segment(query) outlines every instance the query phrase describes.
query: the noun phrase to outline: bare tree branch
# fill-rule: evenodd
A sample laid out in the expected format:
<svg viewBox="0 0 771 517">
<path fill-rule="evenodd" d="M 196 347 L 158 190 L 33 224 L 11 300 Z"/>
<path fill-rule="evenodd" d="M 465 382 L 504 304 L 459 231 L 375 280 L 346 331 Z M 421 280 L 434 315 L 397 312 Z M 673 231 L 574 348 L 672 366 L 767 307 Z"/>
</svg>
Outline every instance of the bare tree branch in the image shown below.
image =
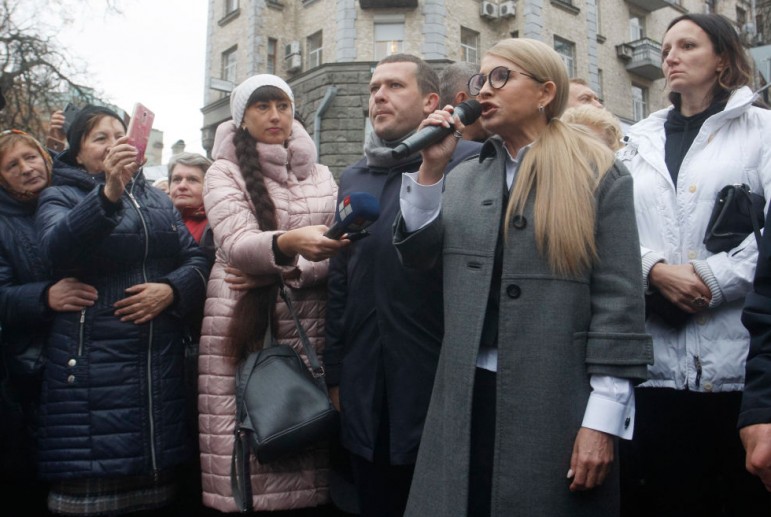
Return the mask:
<svg viewBox="0 0 771 517">
<path fill-rule="evenodd" d="M 67 20 L 80 9 L 96 9 L 92 0 L 0 0 L 0 88 L 6 100 L 6 107 L 0 113 L 0 130 L 11 128 L 23 129 L 44 140 L 51 112 L 64 108 L 68 101 L 80 105 L 95 101 L 95 92 L 86 83 L 87 71 L 83 65 L 73 66 L 73 60 L 55 39 L 56 29 L 46 24 L 44 13 L 51 19 Z M 109 0 L 97 2 L 106 15 L 119 15 L 122 0 Z"/>
</svg>

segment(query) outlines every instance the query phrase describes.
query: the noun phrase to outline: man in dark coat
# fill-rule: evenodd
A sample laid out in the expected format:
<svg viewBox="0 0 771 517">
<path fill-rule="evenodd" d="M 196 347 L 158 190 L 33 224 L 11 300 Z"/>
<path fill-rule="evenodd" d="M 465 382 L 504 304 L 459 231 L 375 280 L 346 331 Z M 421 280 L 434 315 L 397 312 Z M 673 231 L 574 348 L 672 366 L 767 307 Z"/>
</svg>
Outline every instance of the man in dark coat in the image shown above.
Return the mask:
<svg viewBox="0 0 771 517">
<path fill-rule="evenodd" d="M 752 292 L 747 295 L 741 321 L 750 333 L 751 339 L 746 365 L 745 383 L 738 423 L 741 439 L 746 450 L 746 464 L 748 471 L 760 477 L 767 490 L 771 491 L 771 230 L 771 210 L 766 216 L 765 231 L 759 244 L 759 253 Z"/>
<path fill-rule="evenodd" d="M 353 477 L 358 496 L 361 515 L 402 515 L 408 495 L 424 421 L 430 398 L 443 332 L 441 271 L 437 268 L 428 275 L 402 268 L 392 242 L 392 226 L 399 209 L 399 194 L 402 172 L 417 172 L 422 158 L 417 152 L 401 159 L 393 158 L 391 150 L 415 131 L 425 117 L 438 108 L 439 79 L 428 64 L 414 56 L 399 54 L 390 56 L 378 62 L 370 82 L 369 116 L 373 129 L 365 144 L 365 156 L 343 172 L 340 182 L 339 200 L 354 192 L 368 192 L 380 201 L 380 217 L 368 230 L 371 236 L 354 243 L 344 252 L 331 259 L 328 286 L 325 363 L 331 394 L 342 410 L 342 445 L 351 453 Z M 479 143 L 460 142 L 447 170 L 479 152 Z"/>
</svg>

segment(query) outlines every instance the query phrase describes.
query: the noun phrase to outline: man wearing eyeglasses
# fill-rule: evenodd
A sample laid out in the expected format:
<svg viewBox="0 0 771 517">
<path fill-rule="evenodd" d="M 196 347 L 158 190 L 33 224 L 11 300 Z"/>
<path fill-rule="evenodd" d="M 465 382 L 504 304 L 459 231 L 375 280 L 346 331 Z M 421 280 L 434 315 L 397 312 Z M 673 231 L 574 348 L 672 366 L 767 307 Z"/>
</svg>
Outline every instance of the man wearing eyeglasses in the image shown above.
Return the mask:
<svg viewBox="0 0 771 517">
<path fill-rule="evenodd" d="M 377 64 L 369 84 L 369 120 L 373 128 L 365 143 L 364 157 L 344 171 L 340 179 L 339 200 L 354 192 L 368 192 L 380 201 L 380 217 L 368 230 L 370 236 L 354 243 L 331 261 L 328 279 L 327 338 L 324 359 L 331 396 L 341 410 L 342 444 L 351 453 L 353 474 L 361 516 L 402 516 L 405 507 L 440 350 L 443 328 L 441 271 L 435 268 L 429 274 L 403 269 L 392 243 L 392 226 L 398 212 L 402 172 L 417 172 L 422 160 L 419 152 L 400 159 L 393 158 L 392 149 L 413 133 L 424 119 L 438 107 L 439 80 L 436 73 L 426 62 L 414 56 L 398 54 L 386 57 Z M 461 141 L 446 169 L 450 170 L 466 158 L 478 154 L 479 143 Z"/>
</svg>

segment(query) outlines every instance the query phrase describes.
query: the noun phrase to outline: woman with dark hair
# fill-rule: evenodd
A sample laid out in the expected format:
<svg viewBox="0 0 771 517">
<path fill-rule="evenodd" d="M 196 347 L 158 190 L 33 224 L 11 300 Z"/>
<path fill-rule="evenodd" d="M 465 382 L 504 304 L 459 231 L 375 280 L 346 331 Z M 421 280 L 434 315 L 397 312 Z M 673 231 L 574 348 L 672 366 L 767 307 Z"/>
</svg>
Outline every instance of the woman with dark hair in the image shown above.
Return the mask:
<svg viewBox="0 0 771 517">
<path fill-rule="evenodd" d="M 735 516 L 768 515 L 771 502 L 761 483 L 746 472 L 742 447 L 736 427 L 744 381 L 744 365 L 750 338 L 740 319 L 744 299 L 751 288 L 758 252 L 753 233 L 734 248 L 712 253 L 703 241 L 717 194 L 725 185 L 744 183 L 767 198 L 771 195 L 771 154 L 767 143 L 771 128 L 771 112 L 752 106 L 758 97 L 750 90 L 751 68 L 734 26 L 726 18 L 715 14 L 686 14 L 671 21 L 662 42 L 662 66 L 673 106 L 652 114 L 631 128 L 627 145 L 618 155 L 633 174 L 637 223 L 640 235 L 643 281 L 650 295 L 646 330 L 653 336 L 654 362 L 649 368 L 649 380 L 636 388 L 637 410 L 636 432 L 630 447 L 622 449 L 624 515 L 683 516 Z M 652 304 L 657 297 L 668 305 Z M 681 314 L 679 324 L 670 316 Z"/>
<path fill-rule="evenodd" d="M 41 400 L 40 475 L 53 483 L 47 504 L 52 512 L 70 515 L 114 515 L 169 506 L 175 499 L 178 476 L 176 469 L 191 459 L 192 437 L 185 420 L 184 341 L 188 333 L 184 318 L 202 304 L 209 269 L 202 251 L 196 244 L 167 195 L 147 184 L 137 160 L 137 149 L 128 143 L 122 118 L 105 107 L 87 106 L 78 114 L 67 134 L 69 148 L 54 165 L 54 185 L 41 194 L 36 221 L 42 250 L 51 263 L 54 278 L 75 277 L 97 289 L 96 303 L 76 311 L 55 313 L 47 344 L 47 358 Z"/>
<path fill-rule="evenodd" d="M 290 87 L 277 76 L 265 74 L 248 78 L 232 92 L 230 102 L 232 120 L 218 126 L 213 153 L 215 161 L 205 176 L 204 199 L 207 217 L 214 234 L 218 254 L 210 276 L 200 347 L 199 374 L 200 441 L 204 505 L 223 511 L 237 511 L 230 480 L 235 418 L 235 370 L 239 361 L 261 346 L 268 322 L 268 313 L 272 314 L 271 329 L 280 343 L 289 343 L 302 354 L 302 347 L 291 316 L 283 301 L 277 301 L 277 284 L 281 281 L 286 285 L 313 347 L 322 356 L 328 259 L 347 243 L 322 236 L 334 219 L 337 186 L 328 168 L 316 163 L 316 151 L 312 140 L 299 122 L 293 120 L 294 98 Z M 276 510 L 315 507 L 329 503 L 327 449 L 317 448 L 265 466 L 252 459 L 251 480 L 254 510 Z M 246 291 L 231 288 L 229 268 L 237 268 L 260 286 Z"/>
<path fill-rule="evenodd" d="M 34 227 L 35 215 L 40 194 L 51 182 L 52 158 L 36 139 L 22 131 L 9 130 L 0 133 L 0 323 L 2 327 L 0 371 L 0 493 L 4 501 L 16 501 L 24 511 L 37 515 L 45 512 L 46 487 L 36 480 L 36 418 L 45 359 L 44 347 L 51 321 L 57 312 L 79 311 L 94 304 L 97 292 L 94 288 L 71 277 L 52 282 L 50 268 L 39 251 L 39 240 Z"/>
</svg>

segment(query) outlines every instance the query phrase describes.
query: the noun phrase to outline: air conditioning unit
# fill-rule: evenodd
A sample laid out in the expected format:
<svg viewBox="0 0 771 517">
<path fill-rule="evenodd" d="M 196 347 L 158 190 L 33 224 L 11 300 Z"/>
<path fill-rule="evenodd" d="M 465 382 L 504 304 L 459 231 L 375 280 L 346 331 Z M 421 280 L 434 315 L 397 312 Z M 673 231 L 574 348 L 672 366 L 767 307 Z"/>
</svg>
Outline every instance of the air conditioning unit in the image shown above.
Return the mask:
<svg viewBox="0 0 771 517">
<path fill-rule="evenodd" d="M 628 60 L 632 59 L 634 51 L 633 47 L 629 45 L 625 44 L 621 44 L 616 46 L 617 57 L 622 58 L 620 59 Z"/>
<path fill-rule="evenodd" d="M 499 17 L 498 10 L 498 5 L 491 1 L 484 0 L 480 5 L 480 17 L 490 19 L 495 19 Z"/>
<path fill-rule="evenodd" d="M 300 71 L 302 67 L 302 57 L 298 52 L 297 54 L 293 54 L 286 58 L 285 65 L 287 73 L 294 73 Z"/>
<path fill-rule="evenodd" d="M 294 55 L 301 53 L 300 46 L 300 41 L 292 41 L 285 45 L 285 59 L 287 59 Z"/>
<path fill-rule="evenodd" d="M 499 6 L 499 14 L 501 18 L 514 17 L 516 14 L 516 1 L 512 0 L 508 0 L 500 3 Z"/>
</svg>

